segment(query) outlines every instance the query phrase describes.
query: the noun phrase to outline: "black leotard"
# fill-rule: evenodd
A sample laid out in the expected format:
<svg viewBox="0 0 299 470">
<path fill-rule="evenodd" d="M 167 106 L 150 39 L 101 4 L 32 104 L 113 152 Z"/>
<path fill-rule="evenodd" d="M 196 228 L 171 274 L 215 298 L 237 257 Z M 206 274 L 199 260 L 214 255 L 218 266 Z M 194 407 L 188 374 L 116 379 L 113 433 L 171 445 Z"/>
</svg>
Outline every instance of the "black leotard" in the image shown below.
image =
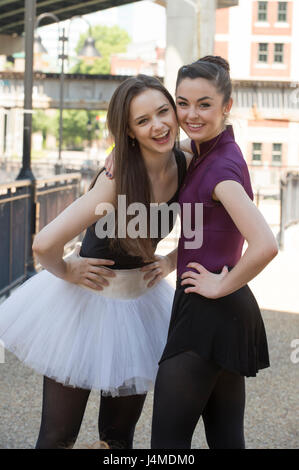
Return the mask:
<svg viewBox="0 0 299 470">
<path fill-rule="evenodd" d="M 87 228 L 82 244 L 80 252 L 80 256 L 85 257 L 107 259 L 111 259 L 115 261 L 114 265 L 109 268 L 115 269 L 132 269 L 141 267 L 146 264 L 142 258 L 137 256 L 133 256 L 128 254 L 113 250 L 110 245 L 110 241 L 108 237 L 102 239 L 98 238 L 95 232 L 95 223 L 93 225 Z M 178 172 L 178 187 L 176 192 L 172 198 L 166 203 L 169 205 L 178 200 L 178 194 L 185 177 L 187 169 L 186 160 L 183 152 L 177 149 L 174 149 Z M 151 238 L 155 247 L 162 240 L 161 231 L 161 222 L 158 225 L 158 238 Z M 172 229 L 175 221 L 171 211 L 169 214 L 169 233 Z"/>
</svg>

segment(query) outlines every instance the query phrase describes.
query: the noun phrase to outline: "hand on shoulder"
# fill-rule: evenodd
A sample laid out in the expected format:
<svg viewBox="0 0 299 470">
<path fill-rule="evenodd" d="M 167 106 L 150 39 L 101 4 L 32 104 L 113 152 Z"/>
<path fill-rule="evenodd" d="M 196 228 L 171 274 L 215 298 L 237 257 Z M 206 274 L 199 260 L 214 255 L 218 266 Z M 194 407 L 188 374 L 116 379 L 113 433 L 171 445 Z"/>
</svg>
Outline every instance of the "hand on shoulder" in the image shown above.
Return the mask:
<svg viewBox="0 0 299 470">
<path fill-rule="evenodd" d="M 186 159 L 187 169 L 193 157 L 193 155 L 191 147 L 191 141 L 188 137 L 187 139 L 180 141 L 180 148 L 184 154 Z"/>
<path fill-rule="evenodd" d="M 181 141 L 180 142 L 180 147 L 183 152 L 186 152 L 192 154 L 191 141 L 192 140 L 188 138 Z"/>
<path fill-rule="evenodd" d="M 186 160 L 187 168 L 188 168 L 190 164 L 193 157 L 194 156 L 190 153 L 185 151 L 182 152 L 184 153 Z"/>
<path fill-rule="evenodd" d="M 99 174 L 99 175 L 92 189 L 94 189 L 98 192 L 100 189 L 101 193 L 103 190 L 108 193 L 109 197 L 110 200 L 111 196 L 115 194 L 115 180 L 107 177 L 105 169 Z"/>
</svg>

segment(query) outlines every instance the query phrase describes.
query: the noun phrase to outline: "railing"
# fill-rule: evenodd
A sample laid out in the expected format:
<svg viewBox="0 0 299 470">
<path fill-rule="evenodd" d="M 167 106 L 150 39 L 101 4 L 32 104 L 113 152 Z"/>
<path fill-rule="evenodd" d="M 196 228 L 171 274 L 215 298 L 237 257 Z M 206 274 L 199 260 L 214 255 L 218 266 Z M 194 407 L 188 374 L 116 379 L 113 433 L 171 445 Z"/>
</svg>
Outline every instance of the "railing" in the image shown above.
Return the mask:
<svg viewBox="0 0 299 470">
<path fill-rule="evenodd" d="M 79 184 L 82 176 L 78 173 L 69 173 L 67 174 L 58 175 L 48 178 L 36 180 L 36 199 L 37 203 L 36 218 L 36 233 L 38 232 L 77 198 L 80 196 Z"/>
<path fill-rule="evenodd" d="M 81 175 L 80 192 L 82 194 L 86 192 L 91 181 L 97 170 L 96 165 L 94 169 L 90 168 L 83 168 L 81 162 L 75 162 L 64 162 L 62 169 L 63 174 L 70 173 L 78 173 Z M 18 161 L 0 158 L 0 182 L 9 180 L 13 181 L 20 172 L 22 166 L 22 162 Z M 55 165 L 51 160 L 49 161 L 43 161 L 33 162 L 31 166 L 33 173 L 38 180 L 44 179 L 45 176 L 49 177 L 57 175 Z M 98 164 L 98 168 L 104 165 L 99 160 Z"/>
<path fill-rule="evenodd" d="M 281 179 L 280 186 L 281 214 L 280 212 L 280 230 L 278 238 L 279 246 L 282 250 L 284 247 L 285 230 L 289 227 L 294 224 L 299 223 L 299 173 L 295 172 L 288 172 L 285 177 Z"/>
<path fill-rule="evenodd" d="M 31 180 L 22 180 L 0 185 L 0 296 L 7 293 L 18 284 L 25 280 L 26 276 L 26 265 L 28 253 L 29 237 L 31 221 L 30 211 L 31 191 Z"/>
<path fill-rule="evenodd" d="M 58 215 L 67 206 L 80 196 L 80 185 L 81 175 L 77 173 L 71 173 L 34 181 L 26 180 L 18 180 L 10 183 L 0 184 L 0 296 L 8 295 L 11 289 L 24 281 L 27 277 L 32 265 L 34 271 L 37 267 L 32 257 L 31 246 L 34 235 Z M 66 252 L 72 248 L 78 239 L 74 239 L 67 245 Z"/>
</svg>

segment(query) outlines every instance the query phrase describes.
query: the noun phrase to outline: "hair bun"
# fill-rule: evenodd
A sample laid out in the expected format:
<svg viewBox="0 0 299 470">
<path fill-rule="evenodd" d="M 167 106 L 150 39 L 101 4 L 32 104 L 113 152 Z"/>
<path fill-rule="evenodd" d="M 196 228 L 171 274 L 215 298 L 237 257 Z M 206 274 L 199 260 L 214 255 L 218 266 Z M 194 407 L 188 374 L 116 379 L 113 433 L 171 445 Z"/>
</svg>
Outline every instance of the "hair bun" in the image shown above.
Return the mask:
<svg viewBox="0 0 299 470">
<path fill-rule="evenodd" d="M 201 62 L 209 62 L 219 66 L 223 68 L 229 73 L 230 73 L 230 66 L 227 60 L 220 56 L 213 56 L 209 55 L 204 57 L 199 60 Z"/>
</svg>

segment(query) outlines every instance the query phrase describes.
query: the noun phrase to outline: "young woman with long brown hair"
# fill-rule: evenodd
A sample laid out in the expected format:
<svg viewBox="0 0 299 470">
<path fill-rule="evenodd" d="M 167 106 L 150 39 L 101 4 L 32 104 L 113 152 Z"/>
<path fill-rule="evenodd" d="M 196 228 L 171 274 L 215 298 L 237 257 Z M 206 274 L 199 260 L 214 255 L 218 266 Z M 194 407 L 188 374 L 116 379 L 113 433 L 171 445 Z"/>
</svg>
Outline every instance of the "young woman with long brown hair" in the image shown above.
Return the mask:
<svg viewBox="0 0 299 470">
<path fill-rule="evenodd" d="M 116 90 L 110 102 L 108 113 L 108 127 L 115 141 L 115 180 L 108 180 L 102 170 L 98 173 L 88 192 L 73 203 L 36 235 L 32 249 L 45 269 L 22 285 L 0 306 L 0 338 L 8 349 L 12 351 L 26 364 L 44 376 L 42 421 L 36 448 L 72 447 L 78 434 L 91 388 L 102 392 L 99 416 L 99 437 L 112 448 L 131 448 L 136 424 L 141 413 L 147 391 L 153 387 L 159 358 L 165 345 L 174 290 L 163 278 L 176 267 L 176 250 L 164 257 L 155 257 L 155 249 L 162 235 L 160 223 L 157 236 L 151 238 L 148 229 L 145 237 L 132 240 L 128 235 L 111 240 L 104 234 L 104 223 L 99 230 L 99 223 L 105 218 L 108 226 L 110 215 L 116 214 L 116 230 L 120 223 L 133 221 L 126 215 L 130 204 L 138 202 L 148 210 L 150 203 L 165 203 L 169 205 L 176 200 L 186 171 L 186 157 L 175 146 L 178 127 L 174 102 L 171 96 L 157 79 L 141 75 L 126 80 Z M 64 245 L 86 229 L 79 256 L 63 259 Z M 125 212 L 121 214 L 117 203 L 119 196 L 126 196 Z M 99 206 L 114 207 L 115 213 L 99 212 Z M 170 214 L 170 230 L 175 222 Z"/>
</svg>

